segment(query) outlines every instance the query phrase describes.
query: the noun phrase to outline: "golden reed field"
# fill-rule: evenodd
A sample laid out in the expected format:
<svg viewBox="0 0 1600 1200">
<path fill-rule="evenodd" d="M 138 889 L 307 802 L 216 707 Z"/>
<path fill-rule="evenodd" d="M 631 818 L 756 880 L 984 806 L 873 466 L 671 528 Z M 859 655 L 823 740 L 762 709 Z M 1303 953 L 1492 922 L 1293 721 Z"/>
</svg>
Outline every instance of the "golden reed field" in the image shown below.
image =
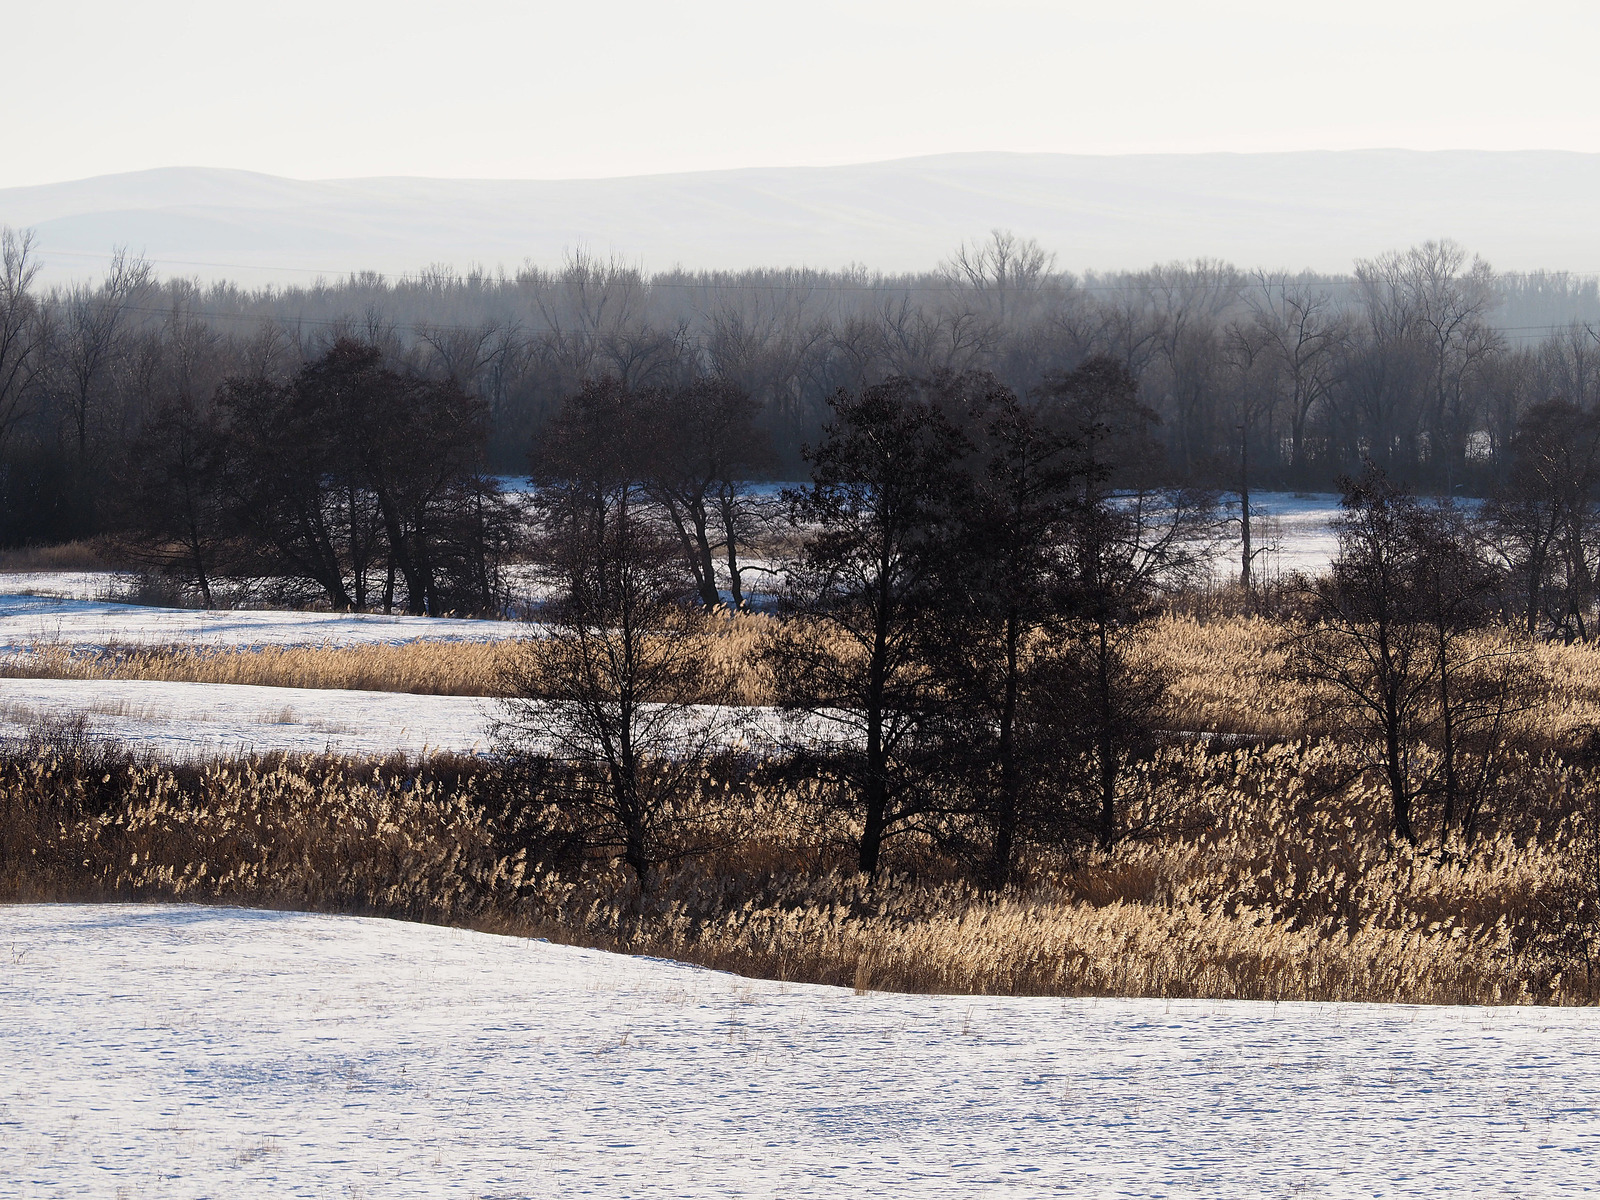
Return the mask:
<svg viewBox="0 0 1600 1200">
<path fill-rule="evenodd" d="M 435 695 L 496 696 L 503 694 L 507 669 L 520 651 L 516 643 L 419 642 L 349 647 L 270 647 L 240 651 L 171 646 L 128 647 L 88 653 L 48 644 L 27 655 L 0 661 L 0 678 L 119 679 L 387 691 Z M 1170 681 L 1168 721 L 1173 727 L 1196 731 L 1291 737 L 1301 734 L 1310 698 L 1291 677 L 1283 624 L 1265 617 L 1170 615 L 1150 622 L 1141 637 L 1140 656 L 1167 665 Z M 1528 648 L 1548 691 L 1533 715 L 1523 717 L 1523 732 L 1560 739 L 1577 729 L 1600 727 L 1600 652 L 1588 644 L 1537 643 Z M 752 706 L 770 702 L 769 684 L 756 652 L 773 623 L 761 615 L 744 614 L 718 620 L 713 634 L 705 638 L 704 654 L 737 681 L 731 700 Z"/>
<path fill-rule="evenodd" d="M 501 641 L 480 643 L 416 641 L 402 644 L 343 647 L 270 647 L 240 650 L 169 646 L 132 646 L 80 653 L 64 646 L 41 645 L 28 654 L 0 662 L 0 678 L 117 679 L 405 692 L 430 695 L 495 696 L 502 694 L 507 670 L 521 652 L 516 644 Z M 770 622 L 761 616 L 740 615 L 718 620 L 716 634 L 705 638 L 705 655 L 739 681 L 731 700 L 754 705 L 764 701 L 765 683 L 754 654 Z"/>
<path fill-rule="evenodd" d="M 824 782 L 765 765 L 708 764 L 681 800 L 680 824 L 699 851 L 670 861 L 647 897 L 616 864 L 574 853 L 560 798 L 577 782 L 565 767 L 535 771 L 440 758 L 426 763 L 259 760 L 186 768 L 137 761 L 47 730 L 0 761 L 0 899 L 132 898 L 217 901 L 397 916 L 665 956 L 761 976 L 891 990 L 1454 1003 L 1592 1003 L 1600 994 L 1600 777 L 1586 732 L 1600 726 L 1600 652 L 1584 645 L 1536 647 L 1547 694 L 1520 718 L 1474 844 L 1441 848 L 1424 809 L 1415 847 L 1389 836 L 1388 802 L 1358 748 L 1309 736 L 1315 700 L 1289 678 L 1276 625 L 1262 619 L 1169 617 L 1153 626 L 1144 648 L 1172 669 L 1172 727 L 1247 736 L 1175 739 L 1140 769 L 1128 788 L 1128 823 L 1150 829 L 1107 854 L 1081 847 L 1030 849 L 1014 886 L 995 894 L 962 882 L 960 865 L 915 835 L 895 842 L 886 874 L 873 884 L 852 873 L 851 826 Z M 10 669 L 29 673 L 493 693 L 506 646 L 414 646 L 211 654 L 161 649 L 85 658 L 51 650 Z M 731 624 L 718 652 L 739 664 L 762 635 L 760 617 Z M 760 700 L 762 682 L 753 671 L 740 684 L 745 700 Z"/>
</svg>

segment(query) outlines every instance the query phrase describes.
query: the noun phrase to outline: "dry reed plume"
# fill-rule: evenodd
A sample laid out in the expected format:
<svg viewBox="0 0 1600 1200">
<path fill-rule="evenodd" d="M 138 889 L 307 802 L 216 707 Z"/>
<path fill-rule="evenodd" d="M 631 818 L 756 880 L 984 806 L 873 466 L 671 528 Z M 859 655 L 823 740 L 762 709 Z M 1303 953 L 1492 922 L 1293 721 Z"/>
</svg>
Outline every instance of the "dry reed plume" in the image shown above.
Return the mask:
<svg viewBox="0 0 1600 1200">
<path fill-rule="evenodd" d="M 908 839 L 877 886 L 846 870 L 848 830 L 828 808 L 823 784 L 706 768 L 691 804 L 723 824 L 717 850 L 670 866 L 646 898 L 613 866 L 573 858 L 555 799 L 565 782 L 560 770 L 520 783 L 483 766 L 236 761 L 191 771 L 41 748 L 0 761 L 0 899 L 170 898 L 389 915 L 661 955 L 771 978 L 909 991 L 1476 1003 L 1586 1003 L 1595 1000 L 1597 849 L 1591 817 L 1596 774 L 1549 757 L 1518 756 L 1502 786 L 1502 817 L 1467 857 L 1391 841 L 1373 787 L 1346 779 L 1352 758 L 1339 746 L 1296 742 L 1216 753 L 1196 744 L 1167 749 L 1139 775 L 1129 816 L 1164 811 L 1158 831 L 1107 858 L 1032 851 L 1023 883 L 995 897 L 956 881 L 958 866 Z"/>
<path fill-rule="evenodd" d="M 386 691 L 447 695 L 495 696 L 503 694 L 507 668 L 515 655 L 529 653 L 537 660 L 537 644 L 414 641 L 395 645 L 288 647 L 224 650 L 180 646 L 120 647 L 87 652 L 52 644 L 0 661 L 0 678 L 120 679 Z M 1288 738 L 1300 734 L 1310 698 L 1289 670 L 1283 625 L 1265 618 L 1168 616 L 1152 622 L 1141 637 L 1139 653 L 1165 665 L 1171 683 L 1166 724 L 1173 729 Z M 1523 731 L 1550 744 L 1600 725 L 1600 649 L 1592 644 L 1546 643 L 1531 648 L 1547 694 L 1536 710 L 1522 718 Z M 756 652 L 773 625 L 770 618 L 749 614 L 712 620 L 704 640 L 704 653 L 737 682 L 735 700 L 753 705 L 771 703 L 771 681 Z"/>
<path fill-rule="evenodd" d="M 504 694 L 507 669 L 523 655 L 539 660 L 536 637 L 514 642 L 411 641 L 406 643 L 351 646 L 303 646 L 224 649 L 177 645 L 129 646 L 85 651 L 62 645 L 43 644 L 23 654 L 0 659 L 0 678 L 107 679 L 255 685 L 320 689 L 353 689 L 438 695 L 493 696 Z M 764 703 L 767 685 L 754 653 L 769 621 L 758 615 L 715 619 L 704 639 L 704 653 L 728 674 L 737 677 L 736 700 L 746 704 Z"/>
</svg>

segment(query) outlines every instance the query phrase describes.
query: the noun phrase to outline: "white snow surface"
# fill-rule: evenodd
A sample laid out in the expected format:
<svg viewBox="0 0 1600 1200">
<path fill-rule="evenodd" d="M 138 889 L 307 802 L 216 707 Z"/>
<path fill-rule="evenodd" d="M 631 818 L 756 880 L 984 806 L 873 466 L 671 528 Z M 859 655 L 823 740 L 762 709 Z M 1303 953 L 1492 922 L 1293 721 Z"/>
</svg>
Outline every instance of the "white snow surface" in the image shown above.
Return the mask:
<svg viewBox="0 0 1600 1200">
<path fill-rule="evenodd" d="M 268 610 L 204 610 L 163 608 L 52 596 L 5 594 L 0 590 L 0 654 L 43 645 L 62 645 L 88 649 L 119 645 L 186 645 L 208 648 L 388 644 L 424 640 L 447 641 L 486 641 L 517 637 L 529 633 L 529 627 L 521 622 L 362 614 Z M 5 589 L 8 580 L 0 575 L 0 589 Z"/>
<path fill-rule="evenodd" d="M 0 679 L 0 739 L 24 740 L 36 732 L 82 719 L 85 737 L 115 742 L 135 752 L 168 761 L 204 761 L 253 753 L 330 754 L 351 757 L 381 757 L 398 752 L 414 758 L 434 753 L 489 754 L 494 748 L 493 724 L 506 715 L 495 699 L 374 691 L 133 680 Z M 821 743 L 835 742 L 843 735 L 822 719 L 785 719 L 774 709 L 689 706 L 678 726 L 686 745 L 740 746 L 760 754 L 774 751 L 783 736 Z M 534 737 L 525 748 L 557 753 L 558 747 Z"/>
<path fill-rule="evenodd" d="M 1339 549 L 1332 523 L 1342 510 L 1338 493 L 1257 492 L 1251 494 L 1252 547 L 1254 552 L 1253 573 L 1257 579 L 1275 580 L 1294 572 L 1315 576 L 1327 572 Z M 1214 563 L 1214 573 L 1218 578 L 1239 576 L 1242 547 L 1238 535 L 1239 495 L 1225 492 L 1221 498 L 1231 522 L 1232 539 L 1224 542 Z"/>
<path fill-rule="evenodd" d="M 1600 1069 L 1594 1010 L 891 995 L 749 980 L 675 963 L 385 920 L 204 907 L 39 905 L 0 908 L 0 1195 L 11 1197 L 953 1197 L 1061 1195 L 1091 1197 L 1534 1197 L 1594 1192 Z"/>
<path fill-rule="evenodd" d="M 51 596 L 81 600 L 103 600 L 115 595 L 119 591 L 131 585 L 135 577 L 125 572 L 104 571 L 0 571 L 0 595 L 35 596 Z"/>
<path fill-rule="evenodd" d="M 111 738 L 140 753 L 172 761 L 193 761 L 251 753 L 334 754 L 357 757 L 442 752 L 477 755 L 490 749 L 489 725 L 498 712 L 494 701 L 480 698 L 371 691 L 130 680 L 0 679 L 0 737 L 22 738 L 40 727 L 83 716 L 89 736 Z"/>
</svg>

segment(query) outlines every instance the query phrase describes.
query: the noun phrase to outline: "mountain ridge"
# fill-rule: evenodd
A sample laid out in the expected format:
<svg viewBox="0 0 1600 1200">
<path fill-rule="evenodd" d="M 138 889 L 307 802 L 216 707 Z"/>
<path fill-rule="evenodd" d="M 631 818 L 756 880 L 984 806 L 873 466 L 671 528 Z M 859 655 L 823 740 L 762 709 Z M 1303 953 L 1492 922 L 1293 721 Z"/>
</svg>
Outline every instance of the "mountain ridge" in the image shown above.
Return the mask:
<svg viewBox="0 0 1600 1200">
<path fill-rule="evenodd" d="M 34 229 L 50 275 L 89 273 L 115 244 L 149 255 L 165 273 L 261 282 L 291 274 L 416 271 L 438 263 L 514 270 L 527 260 L 550 267 L 579 246 L 658 269 L 861 265 L 886 272 L 926 270 L 960 244 L 999 226 L 1037 238 L 1067 270 L 1137 268 L 1177 258 L 1218 257 L 1245 267 L 1346 271 L 1353 260 L 1433 237 L 1452 237 L 1502 269 L 1600 272 L 1600 226 L 1593 197 L 1600 196 L 1600 155 L 1566 151 L 1417 151 L 1385 150 L 1099 156 L 980 152 L 820 167 L 770 167 L 564 180 L 446 179 L 406 176 L 298 180 L 235 168 L 171 167 L 0 190 L 0 224 Z"/>
</svg>

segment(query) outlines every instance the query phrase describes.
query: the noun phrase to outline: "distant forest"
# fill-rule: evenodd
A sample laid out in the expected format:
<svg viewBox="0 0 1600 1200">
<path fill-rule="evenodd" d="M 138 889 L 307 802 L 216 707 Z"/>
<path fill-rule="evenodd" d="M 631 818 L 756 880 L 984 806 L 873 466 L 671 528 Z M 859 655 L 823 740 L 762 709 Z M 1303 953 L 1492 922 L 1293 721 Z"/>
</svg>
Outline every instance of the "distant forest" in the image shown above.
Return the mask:
<svg viewBox="0 0 1600 1200">
<path fill-rule="evenodd" d="M 577 252 L 559 269 L 528 268 L 512 275 L 440 268 L 402 279 L 365 274 L 302 286 L 252 289 L 158 277 L 150 264 L 123 252 L 95 283 L 47 288 L 38 280 L 39 257 L 26 234 L 4 231 L 0 302 L 0 545 L 41 544 L 94 536 L 109 527 L 131 471 L 178 410 L 201 414 L 252 385 L 284 387 L 343 339 L 375 348 L 390 374 L 452 392 L 470 398 L 483 414 L 478 470 L 524 475 L 535 435 L 587 383 L 609 379 L 624 388 L 679 388 L 710 379 L 748 394 L 776 451 L 768 473 L 787 480 L 806 476 L 805 446 L 816 443 L 832 397 L 901 376 L 919 380 L 978 371 L 1025 397 L 1097 356 L 1113 358 L 1134 376 L 1142 403 L 1156 414 L 1160 463 L 1150 465 L 1168 483 L 1232 490 L 1247 471 L 1251 487 L 1326 490 L 1370 461 L 1419 492 L 1485 496 L 1505 477 L 1522 414 L 1558 398 L 1592 414 L 1600 401 L 1600 290 L 1595 279 L 1559 273 L 1503 275 L 1448 240 L 1361 260 L 1343 277 L 1247 271 L 1206 259 L 1114 274 L 1067 274 L 1033 241 L 997 231 L 922 275 L 784 270 L 643 273 L 625 264 Z"/>
</svg>

